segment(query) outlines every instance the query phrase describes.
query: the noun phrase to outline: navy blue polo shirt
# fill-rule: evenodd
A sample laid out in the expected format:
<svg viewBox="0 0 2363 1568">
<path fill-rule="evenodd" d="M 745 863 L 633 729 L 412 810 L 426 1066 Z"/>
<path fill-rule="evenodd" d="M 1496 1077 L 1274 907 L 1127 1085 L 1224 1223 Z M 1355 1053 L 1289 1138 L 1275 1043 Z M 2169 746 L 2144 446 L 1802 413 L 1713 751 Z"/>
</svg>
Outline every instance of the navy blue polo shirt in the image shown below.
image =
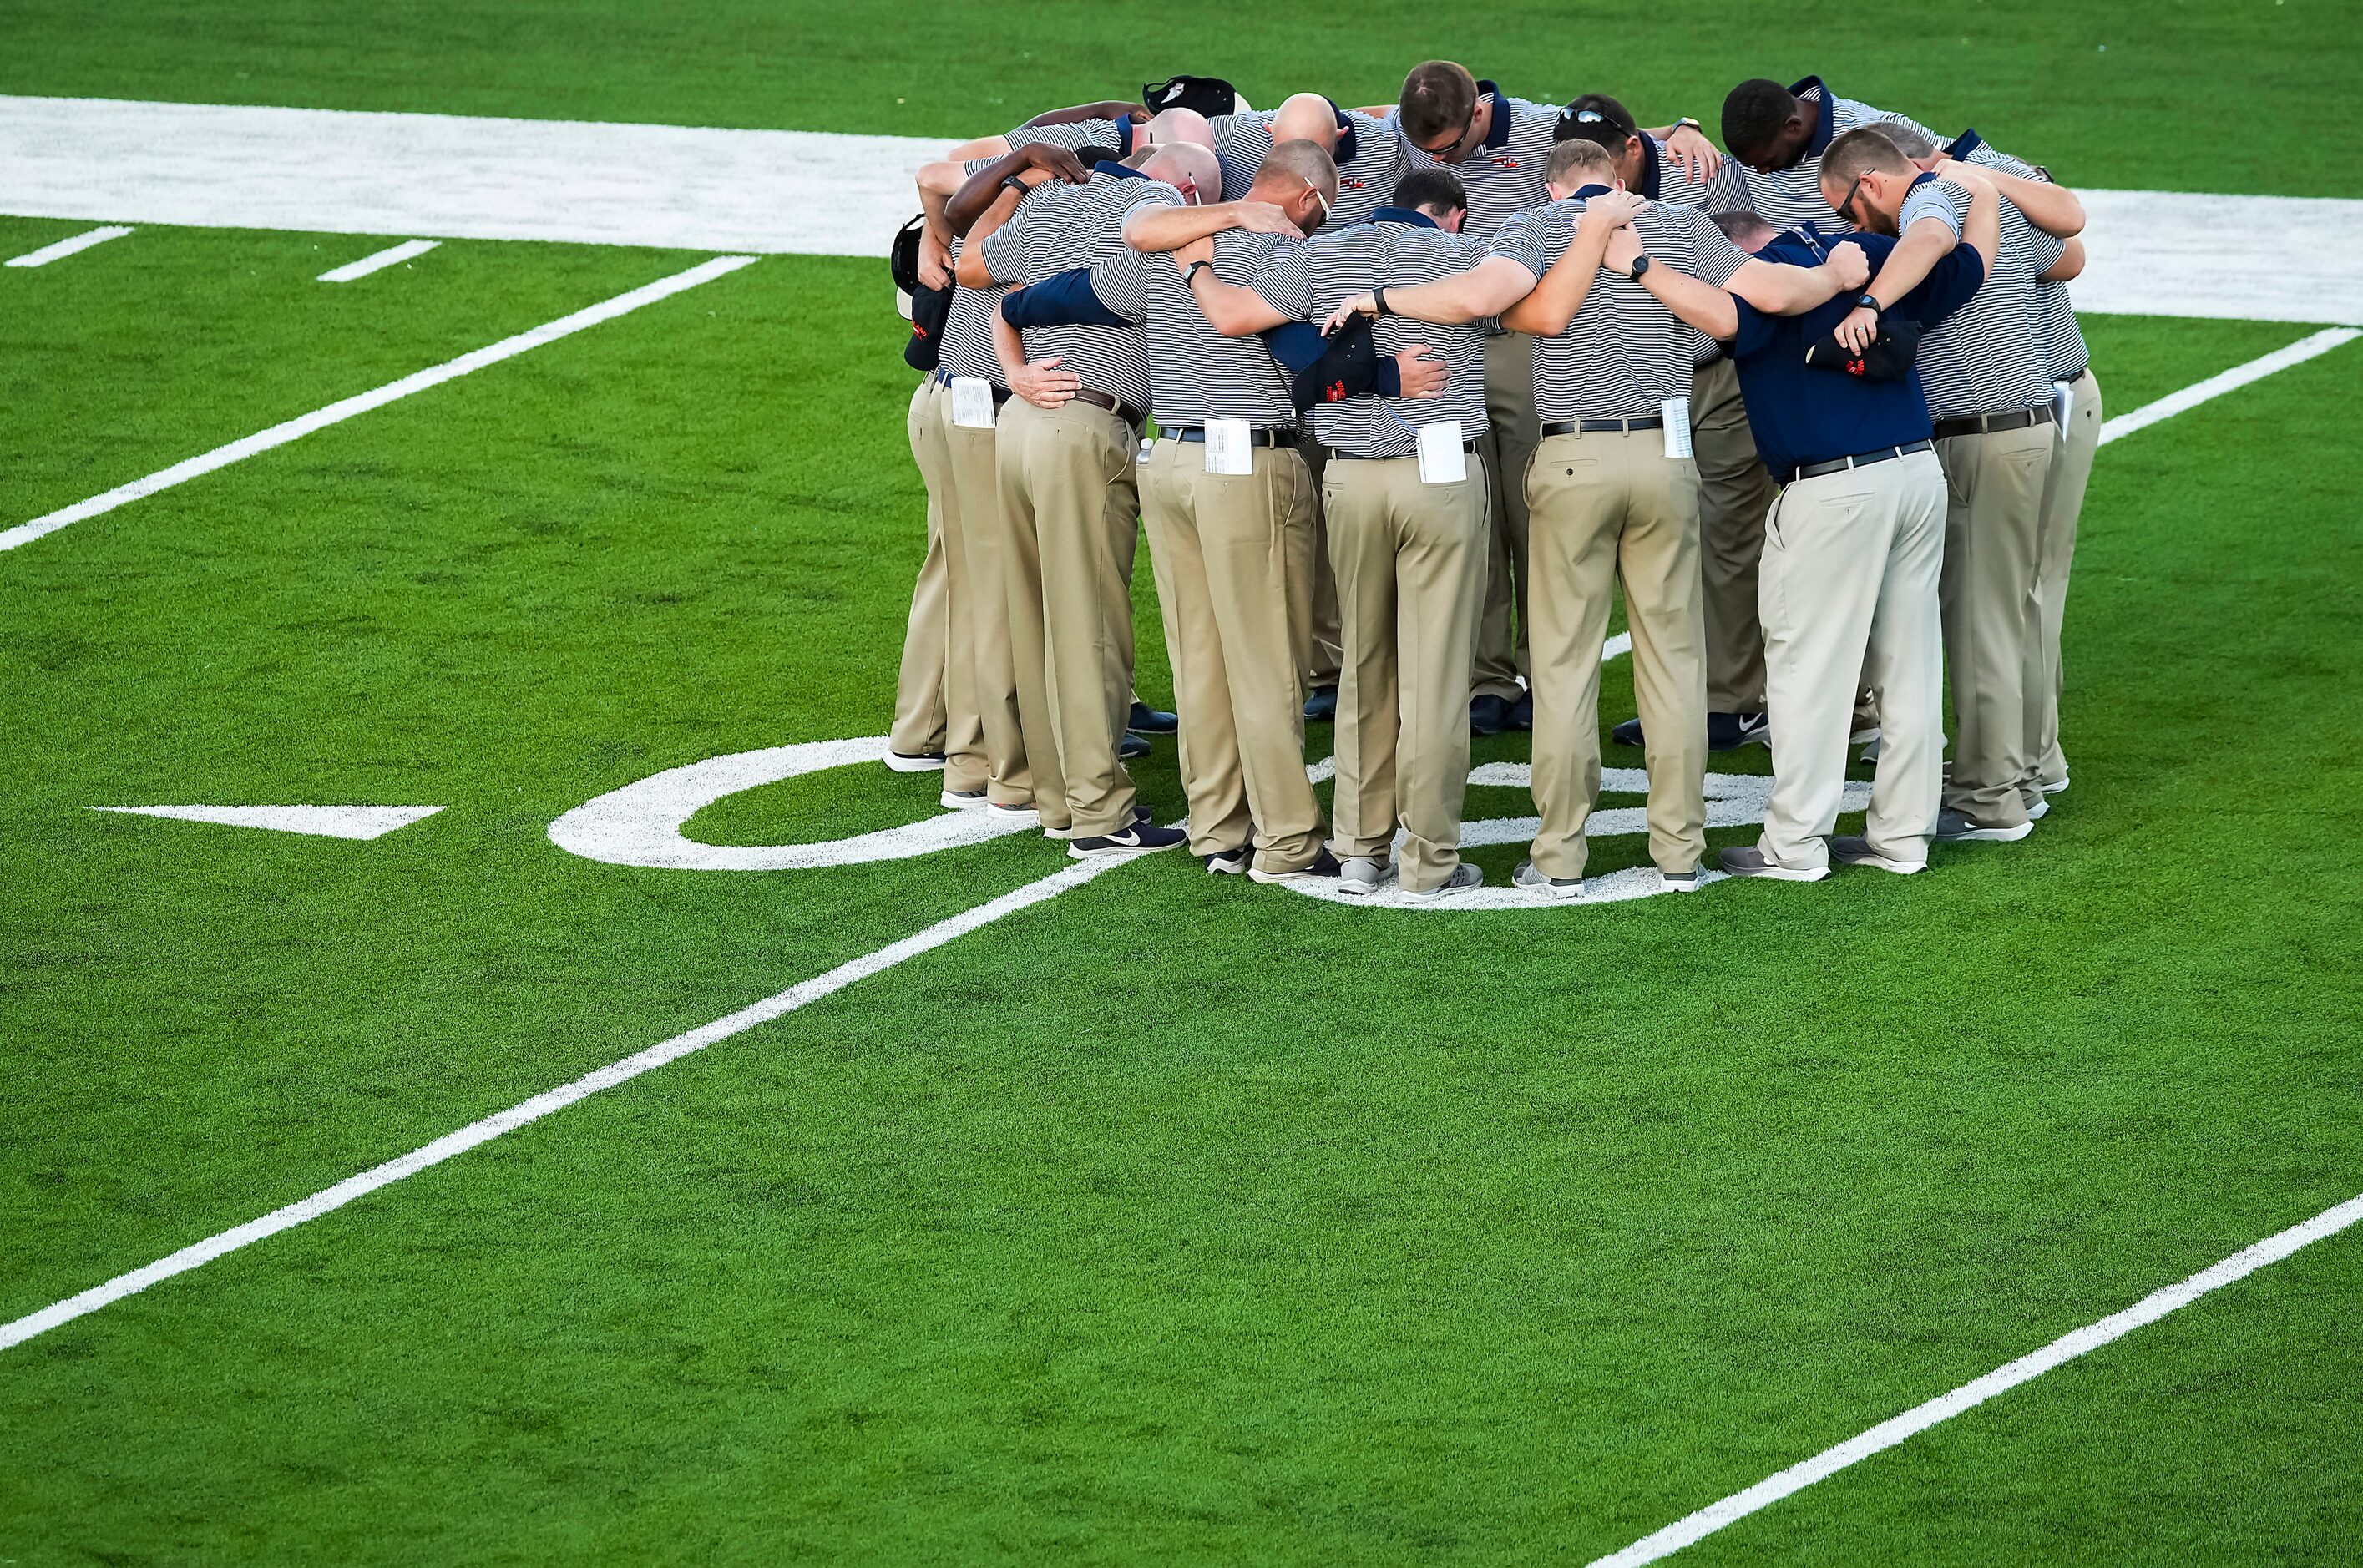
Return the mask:
<svg viewBox="0 0 2363 1568">
<path fill-rule="evenodd" d="M 1833 330 L 1853 310 L 1855 294 L 1845 294 L 1801 316 L 1772 316 L 1736 298 L 1738 328 L 1731 351 L 1759 455 L 1776 480 L 1785 481 L 1799 466 L 1932 439 L 1932 422 L 1917 368 L 1901 381 L 1875 382 L 1806 366 L 1805 350 L 1812 342 Z M 1937 262 L 1925 280 L 1890 309 L 1933 328 L 1969 300 L 1985 280 L 1984 261 L 1973 247 L 1962 242 Z M 1898 240 L 1869 232 L 1825 236 L 1810 224 L 1781 235 L 1756 254 L 1765 262 L 1818 266 L 1833 242 L 1860 245 L 1875 277 Z"/>
</svg>

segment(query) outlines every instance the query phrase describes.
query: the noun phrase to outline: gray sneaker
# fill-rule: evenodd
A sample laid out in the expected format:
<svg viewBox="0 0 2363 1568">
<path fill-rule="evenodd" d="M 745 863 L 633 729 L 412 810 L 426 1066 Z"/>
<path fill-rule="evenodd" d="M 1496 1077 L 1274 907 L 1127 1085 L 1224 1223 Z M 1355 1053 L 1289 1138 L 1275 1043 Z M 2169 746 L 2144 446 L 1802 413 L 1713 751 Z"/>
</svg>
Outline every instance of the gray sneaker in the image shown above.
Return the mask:
<svg viewBox="0 0 2363 1568">
<path fill-rule="evenodd" d="M 1433 902 L 1476 888 L 1483 884 L 1484 878 L 1481 868 L 1466 862 L 1458 865 L 1444 883 L 1436 887 L 1423 890 L 1403 889 L 1404 896 L 1415 902 Z"/>
<path fill-rule="evenodd" d="M 1670 873 L 1660 869 L 1658 873 L 1660 891 L 1675 893 L 1690 893 L 1697 891 L 1705 884 L 1702 867 L 1694 866 L 1685 873 Z"/>
<path fill-rule="evenodd" d="M 2032 821 L 2006 827 L 1987 827 L 1977 824 L 1959 812 L 1949 808 L 1940 810 L 1935 833 L 1936 840 L 1950 842 L 1972 841 L 1993 842 L 2014 842 L 2025 839 L 2032 831 Z"/>
<path fill-rule="evenodd" d="M 1830 860 L 1838 865 L 1869 867 L 1900 874 L 1912 874 L 1926 870 L 1927 863 L 1925 858 L 1913 862 L 1900 861 L 1881 854 L 1870 846 L 1866 837 L 1853 836 L 1837 836 L 1828 840 Z"/>
<path fill-rule="evenodd" d="M 1540 894 L 1553 899 L 1566 901 L 1581 900 L 1584 895 L 1584 884 L 1581 878 L 1549 878 L 1532 864 L 1531 860 L 1518 862 L 1513 873 L 1513 883 L 1515 887 Z"/>
<path fill-rule="evenodd" d="M 1367 895 L 1377 891 L 1384 880 L 1388 868 L 1386 861 L 1376 858 L 1350 858 L 1343 861 L 1337 879 L 1337 890 L 1342 894 L 1353 895 Z"/>
<path fill-rule="evenodd" d="M 2062 793 L 2069 789 L 2070 782 L 2069 775 L 2064 774 L 2055 781 L 2041 781 L 2037 786 L 2044 795 L 2048 795 Z"/>
<path fill-rule="evenodd" d="M 2049 813 L 2051 806 L 2049 800 L 2038 792 L 2033 802 L 2025 802 L 2025 815 L 2030 822 L 2040 820 Z"/>
<path fill-rule="evenodd" d="M 1719 855 L 1722 869 L 1733 877 L 1750 877 L 1795 882 L 1818 882 L 1830 874 L 1826 867 L 1810 870 L 1793 869 L 1778 865 L 1769 860 L 1758 848 L 1748 846 L 1724 848 Z"/>
</svg>

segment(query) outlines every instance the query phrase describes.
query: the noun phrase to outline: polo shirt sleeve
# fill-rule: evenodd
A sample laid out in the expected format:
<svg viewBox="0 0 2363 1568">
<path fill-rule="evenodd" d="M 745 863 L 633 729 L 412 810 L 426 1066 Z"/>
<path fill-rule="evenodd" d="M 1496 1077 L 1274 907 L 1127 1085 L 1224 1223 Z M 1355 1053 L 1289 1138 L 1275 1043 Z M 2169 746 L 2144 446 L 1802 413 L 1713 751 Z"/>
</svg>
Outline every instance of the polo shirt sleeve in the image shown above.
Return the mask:
<svg viewBox="0 0 2363 1568">
<path fill-rule="evenodd" d="M 2061 259 L 2066 248 L 2067 240 L 2039 228 L 2029 223 L 2028 228 L 2032 242 L 2032 269 L 2038 274 L 2048 270 Z"/>
<path fill-rule="evenodd" d="M 1751 259 L 1748 253 L 1732 242 L 1703 213 L 1689 208 L 1672 207 L 1659 209 L 1673 219 L 1675 229 L 1686 239 L 1690 263 L 1686 270 L 1702 281 L 1720 288 Z"/>
<path fill-rule="evenodd" d="M 1972 298 L 1982 285 L 1986 275 L 1983 259 L 1973 246 L 1958 244 L 1935 265 L 1925 278 L 1892 307 L 1918 321 L 1925 328 L 1935 328 Z"/>
<path fill-rule="evenodd" d="M 1247 285 L 1276 310 L 1293 319 L 1307 320 L 1312 317 L 1314 306 L 1311 272 L 1303 246 L 1292 246 L 1270 257 L 1248 281 Z"/>
<path fill-rule="evenodd" d="M 1709 215 L 1753 211 L 1752 198 L 1746 183 L 1745 169 L 1736 160 L 1726 160 L 1706 185 L 1698 208 Z"/>
<path fill-rule="evenodd" d="M 1966 188 L 1937 178 L 1920 181 L 1912 187 L 1900 209 L 1897 225 L 1899 234 L 1909 232 L 1914 224 L 1925 217 L 1935 217 L 1945 223 L 1958 240 L 1961 236 L 1971 199 Z"/>
<path fill-rule="evenodd" d="M 1033 143 L 1050 143 L 1073 151 L 1090 146 L 1106 147 L 1119 145 L 1120 136 L 1115 122 L 1104 119 L 1093 119 L 1041 127 L 1021 128 L 1007 134 L 1004 139 L 1013 151 Z"/>
<path fill-rule="evenodd" d="M 998 284 L 1017 283 L 1024 279 L 1026 256 L 1021 228 L 1023 214 L 1021 210 L 986 237 L 980 247 L 979 255 L 992 278 Z"/>
<path fill-rule="evenodd" d="M 1491 249 L 1491 255 L 1503 257 L 1517 262 L 1539 281 L 1566 246 L 1553 247 L 1544 232 L 1540 219 L 1543 209 L 1531 209 L 1514 214 L 1497 233 Z"/>
<path fill-rule="evenodd" d="M 1144 319 L 1147 306 L 1146 269 L 1152 260 L 1170 262 L 1170 256 L 1162 253 L 1153 259 L 1128 248 L 1120 255 L 1090 268 L 1092 292 L 1109 312 L 1127 322 L 1137 324 Z"/>
</svg>

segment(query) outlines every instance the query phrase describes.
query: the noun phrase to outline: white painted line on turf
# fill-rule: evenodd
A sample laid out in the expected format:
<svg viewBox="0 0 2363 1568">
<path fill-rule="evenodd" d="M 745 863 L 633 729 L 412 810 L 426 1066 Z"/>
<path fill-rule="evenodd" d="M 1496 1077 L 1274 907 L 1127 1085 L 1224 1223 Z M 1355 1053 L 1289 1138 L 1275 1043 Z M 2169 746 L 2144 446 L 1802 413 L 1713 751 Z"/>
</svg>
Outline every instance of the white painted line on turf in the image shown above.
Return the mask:
<svg viewBox="0 0 2363 1568">
<path fill-rule="evenodd" d="M 316 281 L 330 283 L 351 282 L 389 267 L 400 264 L 425 254 L 438 247 L 441 241 L 413 239 L 401 243 L 323 272 Z"/>
<path fill-rule="evenodd" d="M 106 512 L 365 413 L 631 312 L 756 261 L 757 256 L 720 256 L 531 329 L 284 422 L 96 495 L 0 532 L 0 550 L 16 549 L 70 525 Z"/>
<path fill-rule="evenodd" d="M 240 806 L 196 805 L 92 807 L 88 809 L 360 840 L 374 840 L 441 811 L 444 806 Z"/>
<path fill-rule="evenodd" d="M 1608 639 L 1603 645 L 1603 662 L 1609 662 L 1630 652 L 1632 645 L 1631 634 L 1627 631 L 1615 634 Z"/>
<path fill-rule="evenodd" d="M 1818 1481 L 2091 1351 L 2363 1220 L 2363 1194 L 2273 1235 L 2174 1284 L 2160 1289 L 2129 1307 L 2068 1334 L 1969 1383 L 1906 1411 L 1816 1455 L 1694 1513 L 1620 1551 L 1595 1560 L 1590 1568 L 1636 1568 L 1660 1560 Z"/>
<path fill-rule="evenodd" d="M 1020 910 L 1046 902 L 1137 856 L 1080 862 L 724 1017 L 582 1075 L 244 1224 L 227 1229 L 0 1327 L 0 1350 L 17 1344 L 264 1239 L 310 1221 L 582 1100 L 809 1005 Z"/>
<path fill-rule="evenodd" d="M 2285 369 L 2304 362 L 2362 337 L 2363 333 L 2348 328 L 2333 328 L 2319 331 L 2259 358 L 2221 373 L 2136 409 L 2105 421 L 2100 438 L 2101 444 L 2107 444 Z"/>
<path fill-rule="evenodd" d="M 13 268 L 37 268 L 134 232 L 130 227 L 108 226 L 94 228 L 8 260 L 4 265 Z"/>
</svg>

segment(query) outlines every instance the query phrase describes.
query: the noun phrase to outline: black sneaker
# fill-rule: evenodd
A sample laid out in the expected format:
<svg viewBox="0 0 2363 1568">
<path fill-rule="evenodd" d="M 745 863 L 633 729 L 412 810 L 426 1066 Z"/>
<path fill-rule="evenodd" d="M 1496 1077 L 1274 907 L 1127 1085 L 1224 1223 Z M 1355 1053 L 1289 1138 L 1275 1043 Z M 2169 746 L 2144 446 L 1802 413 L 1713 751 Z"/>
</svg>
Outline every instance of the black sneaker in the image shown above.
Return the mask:
<svg viewBox="0 0 2363 1568">
<path fill-rule="evenodd" d="M 1953 842 L 1974 841 L 1997 842 L 2014 842 L 2025 839 L 2032 831 L 2032 821 L 2011 826 L 1990 826 L 1979 824 L 1955 809 L 1940 809 L 1934 836 L 1939 841 Z"/>
<path fill-rule="evenodd" d="M 890 751 L 882 760 L 891 770 L 906 773 L 942 771 L 946 765 L 946 756 L 941 751 L 909 755 Z"/>
<path fill-rule="evenodd" d="M 1485 694 L 1473 697 L 1470 705 L 1470 722 L 1472 734 L 1479 736 L 1489 736 L 1500 733 L 1509 725 L 1510 703 L 1500 696 Z"/>
<path fill-rule="evenodd" d="M 1639 748 L 1644 745 L 1644 737 L 1640 719 L 1636 717 L 1618 723 L 1611 729 L 1611 740 L 1617 745 Z"/>
<path fill-rule="evenodd" d="M 1758 744 L 1769 744 L 1769 717 L 1764 712 L 1733 713 L 1711 713 L 1707 717 L 1708 750 L 1713 752 L 1725 752 Z"/>
<path fill-rule="evenodd" d="M 1114 834 L 1071 839 L 1067 851 L 1071 859 L 1088 859 L 1162 851 L 1182 847 L 1188 840 L 1183 830 L 1137 822 Z"/>
<path fill-rule="evenodd" d="M 1121 738 L 1118 749 L 1118 759 L 1127 762 L 1146 758 L 1151 754 L 1151 748 L 1148 742 L 1137 735 L 1128 732 Z"/>
<path fill-rule="evenodd" d="M 1315 860 L 1304 867 L 1287 871 L 1267 872 L 1260 869 L 1250 869 L 1248 873 L 1251 881 L 1260 884 L 1283 884 L 1321 878 L 1335 879 L 1340 875 L 1342 868 L 1341 862 L 1325 847 L 1317 852 Z"/>
<path fill-rule="evenodd" d="M 1528 690 L 1511 705 L 1506 720 L 1506 728 L 1518 731 L 1531 731 L 1534 727 L 1534 704 L 1532 691 Z"/>
<path fill-rule="evenodd" d="M 1334 685 L 1315 687 L 1303 706 L 1303 717 L 1309 722 L 1334 722 L 1337 704 L 1338 689 Z"/>
<path fill-rule="evenodd" d="M 1216 875 L 1239 875 L 1247 873 L 1252 858 L 1252 846 L 1237 847 L 1200 857 L 1207 873 Z"/>
<path fill-rule="evenodd" d="M 1178 731 L 1178 716 L 1171 712 L 1152 709 L 1145 703 L 1136 700 L 1130 706 L 1126 727 L 1128 731 L 1137 734 L 1170 735 Z"/>
</svg>

